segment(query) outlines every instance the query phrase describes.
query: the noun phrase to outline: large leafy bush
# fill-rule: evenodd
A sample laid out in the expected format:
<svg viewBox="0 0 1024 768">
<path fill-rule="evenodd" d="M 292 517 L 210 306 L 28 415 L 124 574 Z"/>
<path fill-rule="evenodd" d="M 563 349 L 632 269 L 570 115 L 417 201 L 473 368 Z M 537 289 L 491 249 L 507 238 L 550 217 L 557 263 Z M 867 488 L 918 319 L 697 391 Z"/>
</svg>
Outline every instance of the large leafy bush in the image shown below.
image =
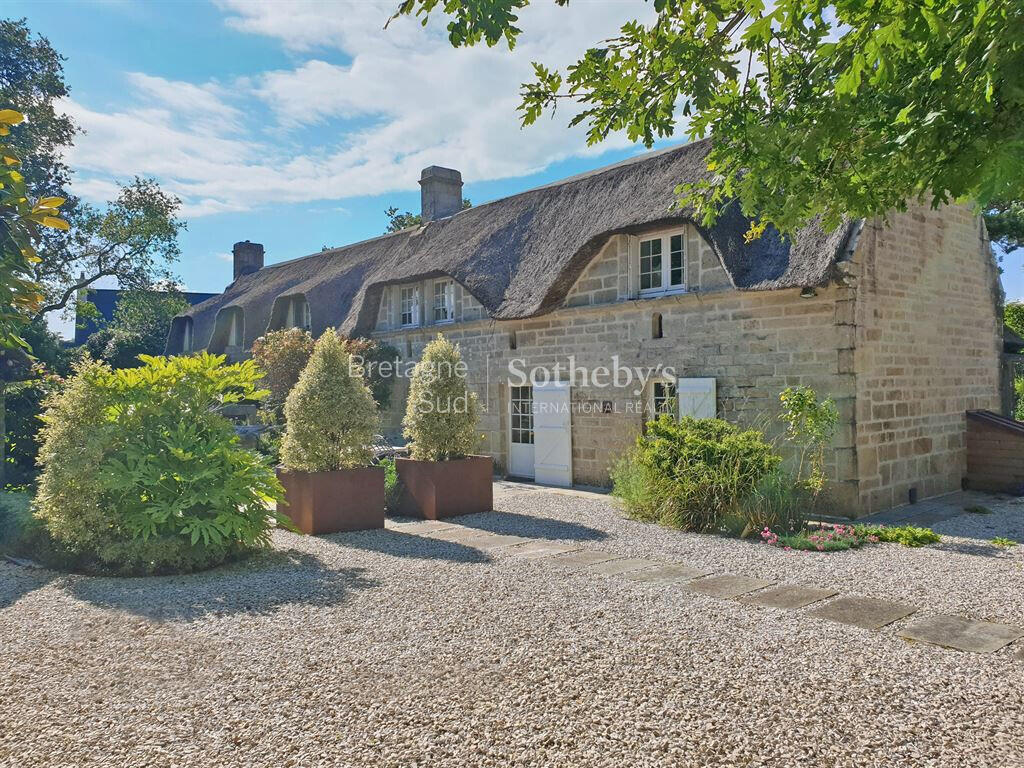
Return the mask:
<svg viewBox="0 0 1024 768">
<path fill-rule="evenodd" d="M 230 422 L 218 413 L 220 406 L 266 395 L 255 387 L 261 373 L 251 361 L 225 366 L 224 357 L 204 354 L 192 357 L 141 357 L 142 367 L 114 371 L 102 363 L 88 361 L 80 365 L 64 389 L 47 400 L 39 459 L 43 469 L 36 498 L 36 513 L 57 545 L 83 570 L 123 573 L 178 572 L 210 567 L 247 550 L 269 545 L 271 527 L 284 519 L 268 509 L 268 503 L 284 495 L 270 465 L 241 447 Z"/>
<path fill-rule="evenodd" d="M 290 469 L 311 472 L 329 471 L 368 464 L 372 458 L 372 444 L 379 425 L 376 403 L 363 378 L 362 368 L 353 361 L 344 341 L 330 328 L 317 342 L 311 357 L 286 401 L 284 410 L 286 425 L 281 447 L 281 462 Z"/>
<path fill-rule="evenodd" d="M 741 504 L 770 475 L 778 468 L 781 460 L 759 431 L 742 429 L 722 420 L 684 418 L 677 422 L 669 415 L 663 415 L 658 420 L 649 422 L 645 433 L 639 436 L 630 450 L 612 470 L 613 493 L 621 499 L 630 514 L 638 519 L 654 521 L 691 531 L 719 531 L 728 517 L 741 514 Z"/>
<path fill-rule="evenodd" d="M 477 396 L 466 387 L 465 365 L 462 360 L 460 348 L 439 335 L 425 347 L 422 357 L 413 370 L 406 412 L 403 422 L 404 434 L 411 442 L 411 456 L 415 459 L 433 461 L 449 460 L 464 457 L 475 449 L 478 441 L 477 428 L 478 411 Z"/>
</svg>

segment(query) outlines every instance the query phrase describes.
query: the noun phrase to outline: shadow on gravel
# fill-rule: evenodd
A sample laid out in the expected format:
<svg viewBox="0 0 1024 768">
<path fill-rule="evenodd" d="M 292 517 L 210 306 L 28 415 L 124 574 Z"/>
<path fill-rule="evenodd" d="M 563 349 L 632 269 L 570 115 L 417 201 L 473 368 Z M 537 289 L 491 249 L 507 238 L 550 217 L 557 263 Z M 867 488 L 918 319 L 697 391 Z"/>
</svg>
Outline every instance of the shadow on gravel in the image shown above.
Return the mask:
<svg viewBox="0 0 1024 768">
<path fill-rule="evenodd" d="M 941 550 L 961 554 L 983 557 L 997 558 L 1004 554 L 1006 550 L 991 544 L 983 542 L 973 543 L 947 542 L 941 542 L 932 547 Z"/>
<path fill-rule="evenodd" d="M 339 534 L 323 537 L 324 539 L 340 546 L 399 557 L 443 560 L 466 563 L 488 563 L 493 559 L 484 552 L 469 545 L 417 535 L 409 534 L 391 529 L 355 534 Z"/>
<path fill-rule="evenodd" d="M 155 620 L 195 620 L 208 615 L 271 614 L 283 605 L 296 604 L 327 606 L 343 602 L 351 591 L 372 588 L 380 582 L 362 576 L 363 568 L 331 569 L 313 554 L 293 550 L 276 550 L 257 554 L 243 561 L 206 572 L 175 576 L 139 578 L 124 578 L 69 576 L 62 580 L 62 588 L 77 599 L 105 608 L 111 608 Z"/>
<path fill-rule="evenodd" d="M 581 541 L 599 541 L 608 538 L 607 532 L 576 523 L 529 515 L 495 511 L 476 515 L 455 518 L 459 525 L 498 534 L 508 534 L 547 539 Z"/>
<path fill-rule="evenodd" d="M 1 562 L 4 558 L 0 557 L 0 610 L 12 605 L 26 595 L 45 586 L 53 580 L 56 574 L 46 569 L 28 568 Z"/>
</svg>

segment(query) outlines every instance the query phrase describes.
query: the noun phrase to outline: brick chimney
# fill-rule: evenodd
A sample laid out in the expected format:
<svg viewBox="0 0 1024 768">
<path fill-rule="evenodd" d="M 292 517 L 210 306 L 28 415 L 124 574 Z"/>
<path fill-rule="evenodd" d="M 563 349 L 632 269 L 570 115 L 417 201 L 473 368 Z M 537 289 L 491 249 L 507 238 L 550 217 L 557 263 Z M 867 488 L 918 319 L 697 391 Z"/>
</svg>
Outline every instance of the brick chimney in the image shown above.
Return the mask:
<svg viewBox="0 0 1024 768">
<path fill-rule="evenodd" d="M 431 166 L 422 170 L 420 182 L 421 188 L 421 215 L 424 223 L 451 216 L 462 209 L 462 189 L 463 185 L 461 173 L 456 170 L 435 166 Z"/>
<path fill-rule="evenodd" d="M 244 275 L 259 271 L 264 265 L 264 245 L 257 243 L 253 243 L 247 240 L 243 242 L 236 242 L 233 247 L 233 268 L 235 280 Z"/>
</svg>

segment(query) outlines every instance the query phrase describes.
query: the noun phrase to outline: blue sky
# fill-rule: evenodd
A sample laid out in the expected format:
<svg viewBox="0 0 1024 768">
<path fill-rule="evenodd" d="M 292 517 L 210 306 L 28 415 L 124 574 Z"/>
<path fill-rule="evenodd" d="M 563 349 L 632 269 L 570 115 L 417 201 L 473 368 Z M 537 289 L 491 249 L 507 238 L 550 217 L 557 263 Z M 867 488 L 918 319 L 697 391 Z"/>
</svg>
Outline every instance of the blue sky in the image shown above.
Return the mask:
<svg viewBox="0 0 1024 768">
<path fill-rule="evenodd" d="M 387 222 L 382 210 L 391 205 L 414 211 L 419 209 L 419 169 L 434 164 L 459 168 L 466 182 L 465 194 L 476 203 L 496 198 L 618 160 L 643 150 L 618 135 L 599 147 L 587 147 L 582 129 L 567 130 L 568 110 L 527 129 L 519 129 L 516 112 L 518 84 L 530 78 L 530 61 L 565 65 L 589 44 L 614 32 L 623 21 L 651 11 L 634 0 L 576 3 L 565 9 L 543 2 L 522 13 L 523 36 L 512 54 L 502 47 L 455 50 L 447 44 L 442 23 L 421 24 L 405 17 L 382 29 L 395 2 L 345 2 L 217 0 L 210 2 L 26 2 L 7 0 L 3 15 L 27 18 L 31 30 L 45 35 L 66 58 L 65 75 L 73 93 L 64 108 L 86 129 L 68 158 L 76 173 L 75 191 L 100 204 L 135 174 L 153 177 L 181 198 L 188 229 L 181 238 L 183 256 L 177 270 L 189 290 L 220 291 L 231 280 L 231 243 L 246 239 L 265 243 L 269 263 L 381 234 Z M 1006 258 L 1004 282 L 1009 299 L 1024 297 L 1022 254 Z"/>
</svg>

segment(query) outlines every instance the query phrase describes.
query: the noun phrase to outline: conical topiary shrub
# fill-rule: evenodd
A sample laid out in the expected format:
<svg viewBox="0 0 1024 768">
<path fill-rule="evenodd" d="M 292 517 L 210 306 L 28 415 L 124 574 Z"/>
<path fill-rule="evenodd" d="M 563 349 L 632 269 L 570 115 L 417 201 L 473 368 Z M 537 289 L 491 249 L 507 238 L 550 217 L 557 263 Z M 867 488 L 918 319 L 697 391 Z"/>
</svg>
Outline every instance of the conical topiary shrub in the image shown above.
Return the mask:
<svg viewBox="0 0 1024 768">
<path fill-rule="evenodd" d="M 425 347 L 422 357 L 413 370 L 406 413 L 403 420 L 404 436 L 411 441 L 411 457 L 418 460 L 441 461 L 465 457 L 473 451 L 478 441 L 477 429 L 478 411 L 477 396 L 467 388 L 465 379 L 466 371 L 458 345 L 454 345 L 439 333 L 436 338 Z"/>
<path fill-rule="evenodd" d="M 493 462 L 490 456 L 470 456 L 478 443 L 477 423 L 478 409 L 477 396 L 466 387 L 467 370 L 458 347 L 439 334 L 425 349 L 413 372 L 406 414 L 403 422 L 404 434 L 411 442 L 411 459 L 396 458 L 396 468 L 404 489 L 398 507 L 401 514 L 435 519 L 490 510 L 493 505 Z"/>
<path fill-rule="evenodd" d="M 333 330 L 328 330 L 317 342 L 311 357 L 285 402 L 286 426 L 281 448 L 282 467 L 278 468 L 278 476 L 285 491 L 286 513 L 302 532 L 316 534 L 384 527 L 384 469 L 378 466 L 367 466 L 373 458 L 371 446 L 379 423 L 376 404 L 364 381 L 361 368 L 353 361 L 343 342 Z"/>
</svg>

